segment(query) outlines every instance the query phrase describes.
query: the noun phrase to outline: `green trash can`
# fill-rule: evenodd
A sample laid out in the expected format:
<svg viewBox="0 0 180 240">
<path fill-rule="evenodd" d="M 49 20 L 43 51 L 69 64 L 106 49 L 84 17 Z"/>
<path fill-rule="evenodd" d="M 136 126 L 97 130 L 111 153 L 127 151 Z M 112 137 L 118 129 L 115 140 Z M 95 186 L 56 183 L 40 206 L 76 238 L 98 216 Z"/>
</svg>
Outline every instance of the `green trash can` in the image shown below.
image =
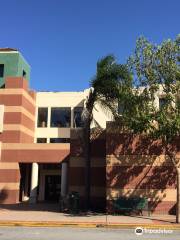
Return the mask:
<svg viewBox="0 0 180 240">
<path fill-rule="evenodd" d="M 68 197 L 69 201 L 69 210 L 71 214 L 78 214 L 79 212 L 79 193 L 74 191 L 70 193 L 69 193 Z"/>
</svg>

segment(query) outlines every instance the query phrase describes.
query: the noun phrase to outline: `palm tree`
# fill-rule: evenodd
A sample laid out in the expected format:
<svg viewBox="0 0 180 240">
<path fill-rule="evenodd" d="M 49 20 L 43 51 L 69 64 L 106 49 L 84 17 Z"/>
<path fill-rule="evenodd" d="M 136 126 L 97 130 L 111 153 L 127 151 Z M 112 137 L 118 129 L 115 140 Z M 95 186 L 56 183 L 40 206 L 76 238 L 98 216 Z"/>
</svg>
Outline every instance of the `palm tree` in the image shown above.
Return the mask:
<svg viewBox="0 0 180 240">
<path fill-rule="evenodd" d="M 116 59 L 113 55 L 109 55 L 97 61 L 97 66 L 96 75 L 90 83 L 91 88 L 90 88 L 83 113 L 84 127 L 84 155 L 86 164 L 85 169 L 85 188 L 86 206 L 86 210 L 90 209 L 90 193 L 91 181 L 90 177 L 91 165 L 91 155 L 90 138 L 91 132 L 90 128 L 93 117 L 93 110 L 97 102 L 105 109 L 111 111 L 115 115 L 116 108 L 113 107 L 117 104 L 117 98 L 119 95 L 119 87 L 121 82 L 125 79 L 130 78 L 130 75 L 125 65 L 118 64 Z"/>
</svg>

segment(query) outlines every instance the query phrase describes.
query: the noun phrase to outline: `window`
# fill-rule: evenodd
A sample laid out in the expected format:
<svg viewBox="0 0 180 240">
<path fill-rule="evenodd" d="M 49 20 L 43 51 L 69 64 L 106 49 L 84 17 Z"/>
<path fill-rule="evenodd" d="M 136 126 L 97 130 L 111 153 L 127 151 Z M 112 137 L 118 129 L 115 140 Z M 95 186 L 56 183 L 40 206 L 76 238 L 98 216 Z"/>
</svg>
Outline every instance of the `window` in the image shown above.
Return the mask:
<svg viewBox="0 0 180 240">
<path fill-rule="evenodd" d="M 23 69 L 23 75 L 22 73 L 23 77 L 26 77 L 26 73 Z"/>
<path fill-rule="evenodd" d="M 65 128 L 67 127 L 68 129 L 71 125 L 71 108 L 52 108 L 51 111 L 51 127 Z"/>
<path fill-rule="evenodd" d="M 50 138 L 50 143 L 70 143 L 70 139 L 68 138 Z"/>
<path fill-rule="evenodd" d="M 159 98 L 159 109 L 162 109 L 166 103 L 166 99 L 164 98 Z"/>
<path fill-rule="evenodd" d="M 73 126 L 74 128 L 83 127 L 84 123 L 83 125 L 82 114 L 83 108 L 81 107 L 75 107 L 74 109 L 74 113 Z"/>
<path fill-rule="evenodd" d="M 47 138 L 37 138 L 37 143 L 47 143 Z"/>
<path fill-rule="evenodd" d="M 4 77 L 4 64 L 0 64 L 0 77 Z"/>
<path fill-rule="evenodd" d="M 47 122 L 48 112 L 48 108 L 38 108 L 38 127 L 47 127 Z"/>
</svg>

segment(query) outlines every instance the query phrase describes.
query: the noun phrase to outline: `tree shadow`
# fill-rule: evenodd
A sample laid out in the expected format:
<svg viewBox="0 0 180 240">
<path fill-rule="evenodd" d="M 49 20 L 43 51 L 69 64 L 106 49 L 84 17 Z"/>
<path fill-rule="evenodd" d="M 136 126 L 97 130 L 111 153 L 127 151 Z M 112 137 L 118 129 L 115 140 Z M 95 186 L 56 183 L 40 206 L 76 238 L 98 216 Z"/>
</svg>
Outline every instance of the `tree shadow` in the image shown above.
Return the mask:
<svg viewBox="0 0 180 240">
<path fill-rule="evenodd" d="M 28 202 L 22 202 L 24 203 L 8 204 L 0 204 L 0 209 L 4 209 L 18 211 L 38 211 L 55 212 L 59 212 L 60 207 L 58 203 L 41 203 L 31 204 Z"/>
<path fill-rule="evenodd" d="M 111 213 L 113 211 L 112 200 L 121 196 L 132 197 L 137 196 L 142 197 L 146 197 L 148 200 L 149 207 L 152 213 L 155 212 L 161 212 L 163 207 L 167 209 L 167 204 L 172 204 L 168 206 L 169 214 L 174 214 L 175 204 L 174 202 L 168 203 L 168 199 L 166 204 L 167 190 L 176 189 L 176 171 L 169 158 L 165 154 L 165 149 L 160 140 L 155 141 L 143 135 L 134 135 L 131 133 L 124 133 L 121 126 L 117 126 L 109 122 L 109 126 L 107 123 L 106 144 L 106 159 L 107 163 L 106 182 L 106 188 L 114 190 L 108 192 L 109 202 L 107 207 Z M 179 142 L 177 140 L 171 148 L 172 151 L 178 151 Z M 164 208 L 164 212 L 168 211 Z"/>
</svg>

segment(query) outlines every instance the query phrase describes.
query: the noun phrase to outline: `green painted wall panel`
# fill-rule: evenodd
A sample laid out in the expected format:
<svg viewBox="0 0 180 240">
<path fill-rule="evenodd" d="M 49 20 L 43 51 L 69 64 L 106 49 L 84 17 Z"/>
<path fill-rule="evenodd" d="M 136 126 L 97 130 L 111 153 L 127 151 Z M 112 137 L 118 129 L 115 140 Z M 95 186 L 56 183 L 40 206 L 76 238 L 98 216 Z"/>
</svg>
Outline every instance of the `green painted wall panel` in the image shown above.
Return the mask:
<svg viewBox="0 0 180 240">
<path fill-rule="evenodd" d="M 20 53 L 19 54 L 18 63 L 18 67 L 17 76 L 22 76 L 23 74 L 23 70 L 26 72 L 26 76 L 25 77 L 29 82 L 30 78 L 30 67 L 29 65 Z"/>
<path fill-rule="evenodd" d="M 17 51 L 17 53 L 12 52 L 14 53 L 4 53 L 0 52 L 0 64 L 4 64 L 4 77 L 1 77 L 0 80 L 0 86 L 2 86 L 4 84 L 5 80 L 6 77 L 9 76 L 16 76 L 18 68 L 18 60 L 19 56 Z"/>
<path fill-rule="evenodd" d="M 0 64 L 4 64 L 4 76 L 2 77 L 0 77 L 0 88 L 5 82 L 5 78 L 9 76 L 23 76 L 23 69 L 26 73 L 26 77 L 24 77 L 28 80 L 30 80 L 30 67 L 26 61 L 23 57 L 19 52 L 0 52 Z"/>
</svg>

